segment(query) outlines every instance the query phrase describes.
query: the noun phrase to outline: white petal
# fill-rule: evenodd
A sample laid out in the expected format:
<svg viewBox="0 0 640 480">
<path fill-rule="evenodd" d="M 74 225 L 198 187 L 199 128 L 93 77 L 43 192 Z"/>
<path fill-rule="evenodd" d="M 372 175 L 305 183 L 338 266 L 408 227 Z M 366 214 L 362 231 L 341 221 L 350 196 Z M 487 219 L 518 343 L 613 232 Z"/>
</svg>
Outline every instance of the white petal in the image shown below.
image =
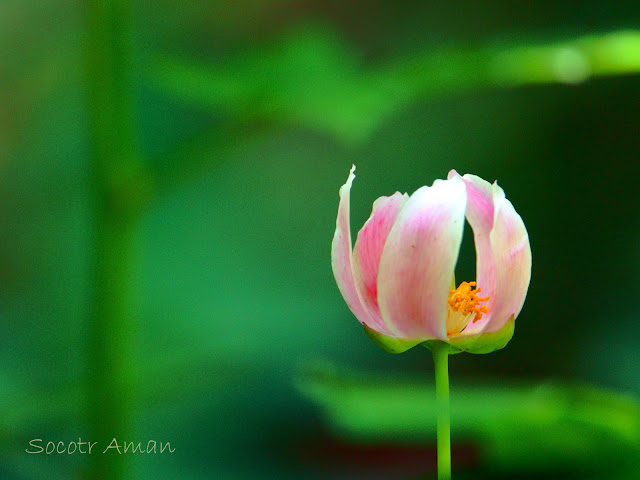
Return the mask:
<svg viewBox="0 0 640 480">
<path fill-rule="evenodd" d="M 350 190 L 354 177 L 355 165 L 354 165 L 345 184 L 339 190 L 340 200 L 335 232 L 332 244 L 331 260 L 333 272 L 339 289 L 347 305 L 360 322 L 364 323 L 373 330 L 381 331 L 381 326 L 374 323 L 363 305 L 354 279 L 352 250 L 350 228 Z"/>
<path fill-rule="evenodd" d="M 378 277 L 378 301 L 383 320 L 392 333 L 403 338 L 439 339 L 446 340 L 447 300 L 451 282 L 458 256 L 462 236 L 466 203 L 466 193 L 464 183 L 458 177 L 447 181 L 437 180 L 432 187 L 422 187 L 411 196 L 401 211 L 388 237 L 382 253 Z"/>
</svg>

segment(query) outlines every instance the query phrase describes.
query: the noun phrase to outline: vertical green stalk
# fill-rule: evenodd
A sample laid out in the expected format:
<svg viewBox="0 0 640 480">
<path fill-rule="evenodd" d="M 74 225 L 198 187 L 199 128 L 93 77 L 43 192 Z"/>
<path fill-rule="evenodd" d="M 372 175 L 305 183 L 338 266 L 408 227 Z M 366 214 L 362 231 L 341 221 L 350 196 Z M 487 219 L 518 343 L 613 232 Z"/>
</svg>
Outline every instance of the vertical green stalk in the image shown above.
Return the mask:
<svg viewBox="0 0 640 480">
<path fill-rule="evenodd" d="M 137 407 L 136 334 L 138 311 L 137 277 L 139 253 L 138 235 L 140 214 L 145 201 L 148 184 L 143 162 L 137 146 L 131 84 L 132 77 L 130 8 L 128 0 L 98 0 L 84 2 L 86 26 L 85 68 L 90 142 L 91 183 L 94 201 L 93 215 L 92 310 L 88 328 L 88 419 L 91 441 L 98 442 L 90 458 L 90 473 L 83 478 L 106 480 L 133 478 L 128 465 L 129 455 L 118 455 L 114 449 L 101 454 L 114 437 L 120 443 L 130 439 Z"/>
<path fill-rule="evenodd" d="M 443 342 L 433 342 L 431 348 L 434 362 L 437 408 L 437 456 L 438 480 L 449 480 L 451 476 L 450 424 L 450 408 L 448 367 L 449 345 Z"/>
</svg>

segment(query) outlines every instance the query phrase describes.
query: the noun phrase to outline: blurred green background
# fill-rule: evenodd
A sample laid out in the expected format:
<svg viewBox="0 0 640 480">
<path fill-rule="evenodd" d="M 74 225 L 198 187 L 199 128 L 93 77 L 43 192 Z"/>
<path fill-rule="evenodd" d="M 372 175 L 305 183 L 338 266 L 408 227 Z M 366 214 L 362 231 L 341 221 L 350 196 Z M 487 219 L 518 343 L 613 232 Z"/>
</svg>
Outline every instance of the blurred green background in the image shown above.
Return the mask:
<svg viewBox="0 0 640 480">
<path fill-rule="evenodd" d="M 640 467 L 640 305 L 640 200 L 640 5 L 636 2 L 480 2 L 304 1 L 168 2 L 0 1 L 0 454 L 0 479 L 112 479 L 433 478 L 435 470 L 435 417 L 430 353 L 421 347 L 393 357 L 369 341 L 343 302 L 330 270 L 330 251 L 340 188 L 353 162 L 359 168 L 352 192 L 352 236 L 368 217 L 373 199 L 397 190 L 411 192 L 454 169 L 498 181 L 527 224 L 533 252 L 532 284 L 512 341 L 505 349 L 489 355 L 455 355 L 450 359 L 454 478 L 637 478 Z M 175 453 L 122 455 L 26 454 L 29 440 L 76 442 L 170 441 Z M 466 234 L 457 278 L 471 280 L 475 273 L 472 237 Z"/>
</svg>

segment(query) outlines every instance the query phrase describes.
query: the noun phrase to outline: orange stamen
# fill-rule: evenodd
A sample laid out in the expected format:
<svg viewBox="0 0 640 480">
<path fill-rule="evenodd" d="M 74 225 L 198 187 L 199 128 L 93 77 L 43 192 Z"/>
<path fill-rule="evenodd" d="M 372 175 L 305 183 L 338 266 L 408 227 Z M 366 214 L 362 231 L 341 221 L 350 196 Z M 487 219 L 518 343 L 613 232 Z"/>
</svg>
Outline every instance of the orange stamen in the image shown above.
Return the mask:
<svg viewBox="0 0 640 480">
<path fill-rule="evenodd" d="M 482 298 L 477 295 L 481 290 L 480 288 L 474 290 L 472 287 L 476 287 L 476 282 L 463 282 L 454 290 L 450 290 L 450 295 L 448 299 L 448 303 L 454 311 L 460 312 L 464 315 L 475 313 L 473 320 L 474 324 L 478 320 L 482 318 L 482 315 L 490 312 L 487 306 L 480 306 L 479 303 L 488 301 L 490 297 L 486 297 Z"/>
</svg>

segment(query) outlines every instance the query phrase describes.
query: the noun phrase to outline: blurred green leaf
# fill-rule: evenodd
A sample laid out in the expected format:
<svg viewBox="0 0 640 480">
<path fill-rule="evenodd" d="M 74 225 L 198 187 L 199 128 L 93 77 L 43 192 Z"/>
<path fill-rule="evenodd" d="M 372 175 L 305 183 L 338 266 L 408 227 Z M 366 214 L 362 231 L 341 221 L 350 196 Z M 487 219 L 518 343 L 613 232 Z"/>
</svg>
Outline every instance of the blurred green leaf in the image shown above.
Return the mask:
<svg viewBox="0 0 640 480">
<path fill-rule="evenodd" d="M 337 36 L 321 29 L 305 28 L 287 34 L 284 39 L 263 50 L 251 51 L 232 60 L 224 65 L 202 65 L 167 56 L 156 58 L 151 81 L 164 90 L 183 99 L 226 111 L 247 119 L 267 120 L 273 123 L 302 125 L 322 131 L 327 131 L 348 140 L 366 136 L 379 121 L 381 112 L 387 108 L 387 100 L 363 81 L 359 61 Z"/>
<path fill-rule="evenodd" d="M 629 30 L 600 35 L 591 35 L 568 41 L 535 46 L 520 46 L 498 52 L 493 61 L 493 75 L 497 83 L 519 84 L 532 83 L 577 83 L 594 76 L 618 75 L 640 72 L 640 31 Z"/>
<path fill-rule="evenodd" d="M 482 384 L 460 383 L 453 380 L 451 394 L 452 442 L 473 442 L 480 451 L 480 460 L 484 466 L 500 470 L 607 469 L 640 465 L 640 404 L 632 397 L 595 387 L 554 382 L 498 382 L 485 380 Z M 317 364 L 301 376 L 297 384 L 302 393 L 321 407 L 335 434 L 355 443 L 400 444 L 421 444 L 434 441 L 436 420 L 435 391 L 433 385 L 417 379 L 365 375 L 344 371 L 328 364 Z"/>
<path fill-rule="evenodd" d="M 448 93 L 496 85 L 501 86 L 531 83 L 577 83 L 594 76 L 640 72 L 640 31 L 623 31 L 540 45 L 507 45 L 479 48 L 438 48 L 407 56 L 367 68 L 350 47 L 328 28 L 306 27 L 287 33 L 281 40 L 267 48 L 246 52 L 224 64 L 208 65 L 166 55 L 157 57 L 150 72 L 149 81 L 163 91 L 187 101 L 232 114 L 241 119 L 305 127 L 329 133 L 346 142 L 357 142 L 367 139 L 391 113 L 415 101 Z"/>
</svg>

